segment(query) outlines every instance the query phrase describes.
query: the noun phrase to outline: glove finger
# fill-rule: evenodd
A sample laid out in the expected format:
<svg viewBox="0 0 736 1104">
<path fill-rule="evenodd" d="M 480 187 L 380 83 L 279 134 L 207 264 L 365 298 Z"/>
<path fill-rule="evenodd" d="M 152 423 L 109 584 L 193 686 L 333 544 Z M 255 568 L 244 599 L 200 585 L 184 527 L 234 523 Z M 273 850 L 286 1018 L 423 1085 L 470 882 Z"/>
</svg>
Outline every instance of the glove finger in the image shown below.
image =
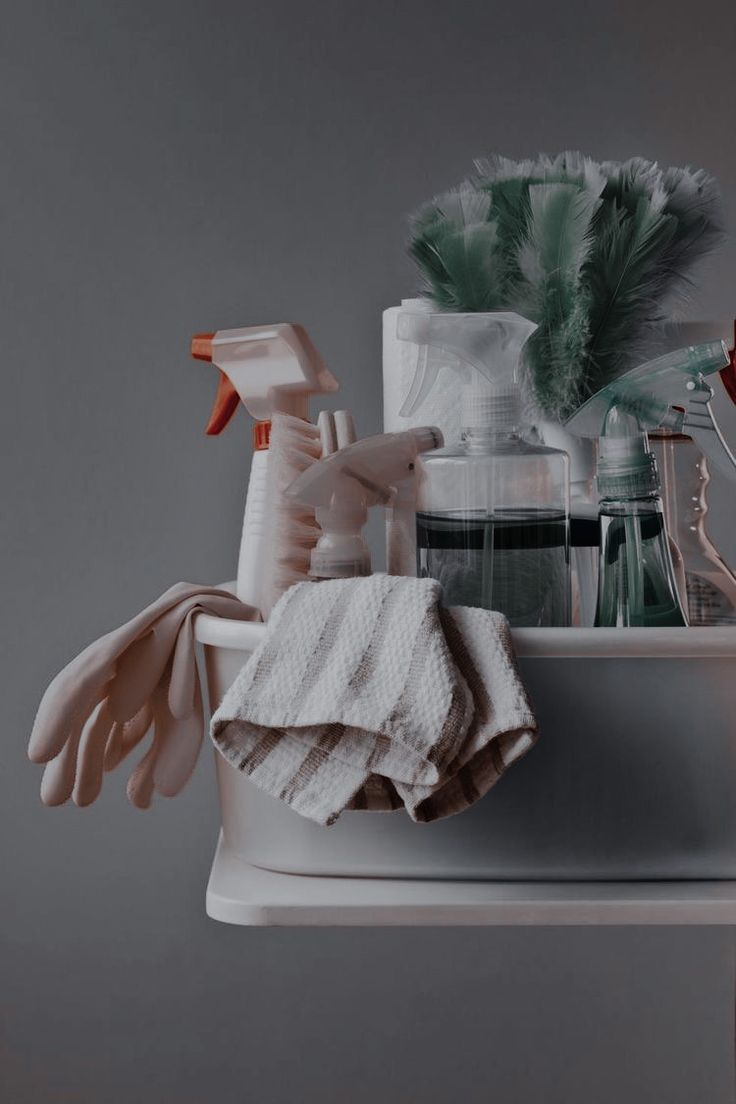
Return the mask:
<svg viewBox="0 0 736 1104">
<path fill-rule="evenodd" d="M 178 721 L 170 713 L 160 728 L 160 745 L 154 772 L 155 788 L 164 796 L 173 797 L 186 785 L 196 765 L 204 734 L 204 717 L 201 690 L 197 679 L 194 688 L 194 706 L 188 717 Z"/>
<path fill-rule="evenodd" d="M 113 720 L 122 722 L 132 719 L 151 696 L 162 675 L 170 656 L 171 641 L 158 635 L 155 629 L 129 646 L 119 660 L 114 678 L 111 683 L 109 697 L 109 710 Z"/>
<path fill-rule="evenodd" d="M 156 735 L 144 757 L 137 765 L 130 777 L 127 786 L 127 796 L 131 804 L 140 809 L 146 809 L 150 807 L 154 791 L 154 784 L 153 773 L 157 751 L 157 740 Z"/>
<path fill-rule="evenodd" d="M 85 720 L 107 693 L 107 683 L 112 676 L 114 668 L 110 667 L 99 673 L 93 682 L 81 678 L 77 681 L 68 678 L 66 671 L 60 673 L 47 689 L 37 711 L 28 745 L 28 757 L 32 762 L 41 763 L 47 762 L 60 754 L 72 730 L 81 730 Z"/>
<path fill-rule="evenodd" d="M 171 675 L 168 693 L 168 706 L 171 713 L 176 719 L 183 719 L 189 716 L 195 707 L 195 698 L 198 681 L 194 636 L 192 625 L 193 615 L 191 612 L 182 624 L 177 637 L 172 663 Z"/>
<path fill-rule="evenodd" d="M 107 707 L 107 701 L 103 700 L 91 715 L 82 731 L 77 758 L 76 777 L 72 796 L 76 806 L 83 807 L 90 805 L 98 796 L 102 786 L 104 757 L 111 721 Z"/>
<path fill-rule="evenodd" d="M 111 712 L 115 720 L 126 720 L 131 718 L 152 695 L 172 657 L 180 627 L 190 613 L 198 608 L 198 596 L 194 595 L 169 610 L 154 623 L 149 634 L 129 647 L 119 661 L 116 676 L 110 694 Z"/>
<path fill-rule="evenodd" d="M 107 738 L 104 755 L 103 764 L 103 768 L 105 772 L 109 772 L 119 765 L 122 760 L 122 739 L 125 726 L 125 722 L 113 722 Z"/>
<path fill-rule="evenodd" d="M 104 770 L 110 771 L 116 768 L 134 749 L 143 740 L 151 726 L 153 718 L 150 705 L 148 701 L 131 720 L 126 722 L 115 722 L 110 731 L 105 751 Z"/>
<path fill-rule="evenodd" d="M 67 802 L 71 796 L 74 786 L 76 771 L 77 753 L 81 735 L 81 729 L 77 728 L 69 737 L 59 754 L 47 763 L 43 773 L 40 792 L 41 800 L 47 806 L 60 806 Z"/>
</svg>

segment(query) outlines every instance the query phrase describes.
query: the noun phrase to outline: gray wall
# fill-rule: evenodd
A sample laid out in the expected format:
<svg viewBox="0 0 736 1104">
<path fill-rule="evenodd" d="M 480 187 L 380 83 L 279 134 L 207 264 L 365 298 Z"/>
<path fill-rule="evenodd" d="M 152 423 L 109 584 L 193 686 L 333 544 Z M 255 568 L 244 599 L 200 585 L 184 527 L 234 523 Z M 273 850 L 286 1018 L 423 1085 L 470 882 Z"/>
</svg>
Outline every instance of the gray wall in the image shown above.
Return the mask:
<svg viewBox="0 0 736 1104">
<path fill-rule="evenodd" d="M 151 1102 L 471 1102 L 731 1101 L 730 936 L 702 932 L 294 931 L 229 929 L 204 919 L 202 899 L 219 822 L 209 753 L 186 792 L 143 815 L 126 806 L 121 775 L 110 777 L 101 800 L 90 810 L 43 810 L 37 799 L 40 772 L 25 761 L 25 743 L 38 697 L 52 674 L 90 639 L 126 619 L 176 579 L 215 581 L 232 576 L 248 455 L 244 418 L 219 441 L 201 435 L 216 381 L 211 370 L 187 359 L 187 336 L 196 330 L 291 318 L 306 324 L 344 386 L 340 400 L 356 410 L 362 433 L 378 429 L 380 418 L 380 310 L 413 288 L 403 249 L 405 211 L 464 174 L 472 156 L 493 150 L 517 155 L 572 146 L 613 158 L 642 153 L 668 163 L 701 163 L 721 178 L 732 223 L 736 209 L 736 155 L 734 151 L 736 18 L 731 0 L 621 0 L 614 4 L 528 2 L 208 2 L 204 0 L 6 0 L 0 12 L 1 240 L 0 336 L 6 394 L 0 405 L 4 517 L 2 840 L 2 1097 L 17 1104 Z M 734 245 L 730 243 L 704 275 L 696 317 L 734 314 Z M 736 533 L 724 509 L 715 527 L 727 550 L 736 554 Z"/>
</svg>

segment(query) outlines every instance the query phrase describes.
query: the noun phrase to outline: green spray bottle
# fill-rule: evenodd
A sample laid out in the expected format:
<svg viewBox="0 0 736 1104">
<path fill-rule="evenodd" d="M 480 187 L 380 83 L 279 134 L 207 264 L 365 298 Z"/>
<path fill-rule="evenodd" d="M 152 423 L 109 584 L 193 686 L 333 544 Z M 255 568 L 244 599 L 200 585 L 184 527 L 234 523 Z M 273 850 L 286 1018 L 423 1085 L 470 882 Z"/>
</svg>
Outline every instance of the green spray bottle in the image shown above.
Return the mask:
<svg viewBox="0 0 736 1104">
<path fill-rule="evenodd" d="M 649 448 L 647 431 L 661 426 L 679 433 L 688 432 L 712 460 L 732 478 L 736 475 L 736 462 L 718 427 L 709 404 L 714 394 L 705 377 L 722 369 L 730 361 L 723 341 L 682 348 L 639 366 L 599 391 L 567 422 L 567 429 L 582 437 L 599 437 L 599 455 L 597 475 L 601 540 L 596 627 L 664 627 L 688 624 L 676 586 L 659 491 L 660 487 L 655 457 Z"/>
</svg>

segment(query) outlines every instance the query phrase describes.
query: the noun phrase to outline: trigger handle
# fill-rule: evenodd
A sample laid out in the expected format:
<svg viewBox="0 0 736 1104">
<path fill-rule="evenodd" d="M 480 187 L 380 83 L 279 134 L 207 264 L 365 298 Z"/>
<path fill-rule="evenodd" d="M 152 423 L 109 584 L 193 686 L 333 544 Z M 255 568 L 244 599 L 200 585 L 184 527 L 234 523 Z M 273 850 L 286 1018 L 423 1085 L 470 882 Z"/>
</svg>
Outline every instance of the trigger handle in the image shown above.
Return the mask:
<svg viewBox="0 0 736 1104">
<path fill-rule="evenodd" d="M 207 426 L 205 431 L 206 435 L 218 435 L 227 425 L 237 409 L 240 402 L 240 396 L 227 375 L 221 371 L 216 396 Z"/>
</svg>

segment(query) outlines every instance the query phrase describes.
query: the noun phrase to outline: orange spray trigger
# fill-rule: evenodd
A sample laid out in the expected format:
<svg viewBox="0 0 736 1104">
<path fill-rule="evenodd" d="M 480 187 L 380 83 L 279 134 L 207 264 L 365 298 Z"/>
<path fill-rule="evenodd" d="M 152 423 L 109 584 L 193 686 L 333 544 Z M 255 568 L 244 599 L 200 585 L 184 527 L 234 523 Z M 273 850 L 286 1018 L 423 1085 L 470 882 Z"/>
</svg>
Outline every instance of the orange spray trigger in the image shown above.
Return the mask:
<svg viewBox="0 0 736 1104">
<path fill-rule="evenodd" d="M 236 411 L 240 402 L 240 397 L 235 387 L 227 375 L 221 371 L 219 375 L 218 389 L 208 423 L 205 431 L 206 435 L 218 435 L 226 426 Z"/>
<path fill-rule="evenodd" d="M 227 425 L 237 409 L 240 398 L 233 384 L 225 373 L 220 371 L 217 393 L 207 426 L 205 431 L 206 435 L 218 435 Z M 213 342 L 216 335 L 214 332 L 197 334 L 192 337 L 190 344 L 190 353 L 193 358 L 212 363 L 213 354 Z"/>
</svg>

